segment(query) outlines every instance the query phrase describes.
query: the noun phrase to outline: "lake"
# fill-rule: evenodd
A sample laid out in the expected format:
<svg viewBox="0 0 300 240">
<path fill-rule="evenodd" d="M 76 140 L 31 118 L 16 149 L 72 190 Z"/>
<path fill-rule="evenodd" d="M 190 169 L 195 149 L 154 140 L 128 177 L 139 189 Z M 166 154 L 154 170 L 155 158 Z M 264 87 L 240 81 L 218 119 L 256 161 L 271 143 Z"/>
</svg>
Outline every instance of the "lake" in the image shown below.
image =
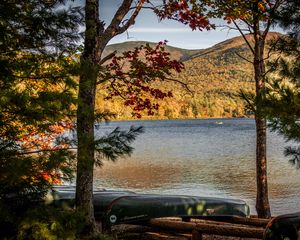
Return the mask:
<svg viewBox="0 0 300 240">
<path fill-rule="evenodd" d="M 251 214 L 255 214 L 256 181 L 255 174 L 255 123 L 253 119 L 199 119 L 195 120 L 170 120 L 148 121 L 117 121 L 105 124 L 96 133 L 100 135 L 110 131 L 118 126 L 127 130 L 131 125 L 144 126 L 145 133 L 139 136 L 133 145 L 135 149 L 133 154 L 129 157 L 119 159 L 116 163 L 105 162 L 103 167 L 95 169 L 95 183 L 97 187 L 112 189 L 125 189 L 143 193 L 178 194 L 204 196 L 211 196 L 243 199 L 251 206 Z M 272 132 L 268 132 L 267 145 L 269 192 L 272 215 L 300 211 L 300 170 L 289 163 L 287 158 L 283 156 L 284 147 L 291 144 L 286 143 L 282 137 Z"/>
</svg>

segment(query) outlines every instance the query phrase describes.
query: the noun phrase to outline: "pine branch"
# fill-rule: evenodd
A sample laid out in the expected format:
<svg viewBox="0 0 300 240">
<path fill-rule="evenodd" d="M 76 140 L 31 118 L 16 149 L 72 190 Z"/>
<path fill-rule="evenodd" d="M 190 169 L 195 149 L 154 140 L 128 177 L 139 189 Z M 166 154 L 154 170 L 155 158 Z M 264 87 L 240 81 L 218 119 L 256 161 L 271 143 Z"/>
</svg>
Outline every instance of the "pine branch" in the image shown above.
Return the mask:
<svg viewBox="0 0 300 240">
<path fill-rule="evenodd" d="M 289 160 L 290 163 L 294 165 L 299 169 L 300 167 L 300 147 L 286 147 L 284 153 L 284 154 L 286 157 L 290 157 Z"/>
<path fill-rule="evenodd" d="M 73 147 L 69 147 L 67 148 L 62 148 L 54 149 L 56 148 L 50 149 L 45 149 L 30 151 L 26 151 L 26 149 L 22 149 L 22 152 L 18 152 L 17 155 L 27 155 L 36 154 L 50 152 L 64 151 L 73 150 L 77 150 L 77 148 Z"/>
<path fill-rule="evenodd" d="M 95 121 L 100 122 L 109 122 L 111 119 L 116 118 L 116 114 L 112 112 L 108 111 L 110 110 L 107 110 L 103 111 L 96 111 L 95 114 Z"/>
<path fill-rule="evenodd" d="M 245 93 L 242 89 L 240 92 L 240 97 L 246 101 L 247 102 L 247 106 L 251 111 L 255 113 L 256 111 L 255 105 L 254 103 L 250 101 L 250 94 Z"/>
<path fill-rule="evenodd" d="M 138 135 L 144 132 L 144 131 L 143 127 L 136 127 L 132 126 L 126 133 L 126 131 L 122 131 L 118 128 L 117 128 L 112 132 L 95 141 L 95 149 L 98 155 L 97 159 L 96 164 L 101 166 L 102 164 L 102 159 L 105 158 L 112 161 L 116 161 L 118 157 L 128 156 L 132 153 L 133 149 L 133 148 L 130 144 L 135 140 Z"/>
</svg>

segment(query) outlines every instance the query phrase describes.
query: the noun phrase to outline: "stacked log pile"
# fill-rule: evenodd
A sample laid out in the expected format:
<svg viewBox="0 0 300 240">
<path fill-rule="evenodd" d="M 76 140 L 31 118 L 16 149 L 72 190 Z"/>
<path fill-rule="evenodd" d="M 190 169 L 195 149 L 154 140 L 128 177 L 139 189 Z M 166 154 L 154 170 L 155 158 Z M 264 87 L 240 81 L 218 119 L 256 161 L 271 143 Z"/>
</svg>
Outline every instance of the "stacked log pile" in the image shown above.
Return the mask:
<svg viewBox="0 0 300 240">
<path fill-rule="evenodd" d="M 260 219 L 253 217 L 249 218 L 235 217 L 210 217 L 203 216 L 201 217 L 173 218 L 162 218 L 152 219 L 144 225 L 131 225 L 115 226 L 113 230 L 116 234 L 133 233 L 139 234 L 139 236 L 147 236 L 146 239 L 185 239 L 198 240 L 209 239 L 206 235 L 217 236 L 223 236 L 238 237 L 238 239 L 244 238 L 253 239 L 262 239 L 265 228 L 270 219 Z M 205 234 L 206 238 L 203 237 Z"/>
</svg>

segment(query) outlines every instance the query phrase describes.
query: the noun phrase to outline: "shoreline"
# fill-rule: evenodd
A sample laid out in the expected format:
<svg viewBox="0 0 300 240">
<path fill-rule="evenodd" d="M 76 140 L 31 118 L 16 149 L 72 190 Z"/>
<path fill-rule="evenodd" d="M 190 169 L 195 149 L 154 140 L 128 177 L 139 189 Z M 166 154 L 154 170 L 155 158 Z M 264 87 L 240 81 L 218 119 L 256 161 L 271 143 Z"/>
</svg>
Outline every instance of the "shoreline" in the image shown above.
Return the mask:
<svg viewBox="0 0 300 240">
<path fill-rule="evenodd" d="M 111 122 L 117 122 L 134 121 L 164 121 L 168 120 L 173 121 L 179 120 L 177 121 L 184 120 L 226 120 L 226 119 L 230 120 L 237 119 L 241 120 L 243 119 L 254 120 L 254 117 L 249 117 L 243 116 L 245 117 L 214 117 L 196 118 L 144 118 L 138 119 L 134 118 L 130 119 L 113 119 L 108 121 L 108 123 Z"/>
</svg>

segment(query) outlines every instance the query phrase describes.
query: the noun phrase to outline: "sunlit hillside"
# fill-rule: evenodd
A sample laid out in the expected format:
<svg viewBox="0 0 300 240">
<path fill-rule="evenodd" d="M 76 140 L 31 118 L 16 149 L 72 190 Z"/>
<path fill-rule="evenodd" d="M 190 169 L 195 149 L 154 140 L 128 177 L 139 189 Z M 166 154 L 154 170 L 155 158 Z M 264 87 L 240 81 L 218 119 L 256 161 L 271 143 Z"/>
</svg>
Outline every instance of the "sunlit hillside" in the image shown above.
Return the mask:
<svg viewBox="0 0 300 240">
<path fill-rule="evenodd" d="M 252 62 L 252 56 L 247 46 L 242 37 L 236 37 L 229 40 L 219 43 L 208 49 L 194 50 L 188 50 L 167 46 L 166 49 L 174 59 L 183 61 L 185 65 L 185 69 L 182 73 L 173 75 L 172 78 L 176 79 L 188 84 L 189 91 L 181 85 L 173 82 L 154 83 L 164 89 L 168 89 L 172 90 L 174 97 L 159 102 L 160 108 L 156 115 L 151 117 L 143 115 L 144 119 L 183 118 L 232 117 L 242 117 L 249 116 L 244 107 L 244 102 L 239 96 L 240 91 L 254 91 L 255 84 L 253 80 L 252 65 L 242 58 L 248 59 Z M 100 97 L 106 94 L 99 89 L 99 96 L 97 102 L 97 106 L 102 109 L 108 109 L 116 113 L 118 119 L 132 119 L 131 108 L 125 108 L 120 99 L 105 101 Z M 129 50 L 147 42 L 128 42 L 124 43 L 111 45 L 106 48 L 105 55 L 115 51 L 120 52 Z M 267 39 L 272 39 L 278 35 L 278 33 L 270 33 Z"/>
</svg>

